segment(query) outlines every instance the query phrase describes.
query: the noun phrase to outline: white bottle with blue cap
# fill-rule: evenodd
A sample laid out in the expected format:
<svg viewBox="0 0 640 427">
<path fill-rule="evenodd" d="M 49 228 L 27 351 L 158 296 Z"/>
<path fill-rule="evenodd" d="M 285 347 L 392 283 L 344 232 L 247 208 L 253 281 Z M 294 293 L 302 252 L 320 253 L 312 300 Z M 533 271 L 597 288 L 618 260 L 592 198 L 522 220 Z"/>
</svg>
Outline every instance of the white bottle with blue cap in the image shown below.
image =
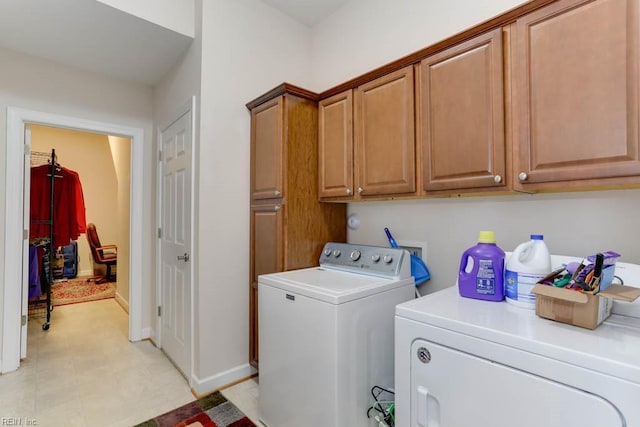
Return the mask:
<svg viewBox="0 0 640 427">
<path fill-rule="evenodd" d="M 520 307 L 526 308 L 535 309 L 535 300 L 536 296 L 531 291 L 535 284 L 541 279 L 550 273 L 552 269 L 550 253 L 543 239 L 543 235 L 532 234 L 529 241 L 521 244 L 515 249 L 506 262 L 505 273 L 505 296 L 507 302 Z"/>
</svg>

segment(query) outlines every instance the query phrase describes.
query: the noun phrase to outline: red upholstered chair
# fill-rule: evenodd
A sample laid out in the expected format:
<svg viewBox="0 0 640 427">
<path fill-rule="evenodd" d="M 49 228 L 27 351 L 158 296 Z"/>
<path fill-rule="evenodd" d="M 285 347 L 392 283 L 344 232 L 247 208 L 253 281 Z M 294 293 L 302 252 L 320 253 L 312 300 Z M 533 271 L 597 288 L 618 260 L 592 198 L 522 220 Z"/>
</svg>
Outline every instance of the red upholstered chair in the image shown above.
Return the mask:
<svg viewBox="0 0 640 427">
<path fill-rule="evenodd" d="M 92 222 L 87 225 L 87 230 L 86 234 L 94 262 L 98 264 L 102 264 L 106 266 L 106 281 L 115 281 L 115 275 L 112 276 L 111 267 L 117 265 L 117 245 L 102 245 L 98 236 L 96 228 Z M 104 281 L 105 277 L 101 280 L 97 280 L 98 283 Z"/>
</svg>

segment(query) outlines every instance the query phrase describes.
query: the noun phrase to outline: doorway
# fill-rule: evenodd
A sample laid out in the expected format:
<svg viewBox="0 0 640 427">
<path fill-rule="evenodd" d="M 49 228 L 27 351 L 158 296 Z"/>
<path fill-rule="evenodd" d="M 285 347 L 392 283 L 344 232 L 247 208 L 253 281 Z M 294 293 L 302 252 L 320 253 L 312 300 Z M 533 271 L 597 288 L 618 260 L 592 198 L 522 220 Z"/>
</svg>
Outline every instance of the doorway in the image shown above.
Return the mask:
<svg viewBox="0 0 640 427">
<path fill-rule="evenodd" d="M 31 169 L 41 164 L 49 165 L 52 149 L 56 154 L 56 162 L 63 170 L 70 170 L 77 174 L 82 196 L 74 199 L 76 207 L 74 217 L 81 216 L 82 230 L 77 239 L 54 251 L 54 264 L 51 270 L 54 280 L 51 291 L 54 305 L 78 302 L 114 296 L 119 304 L 128 312 L 129 289 L 128 270 L 130 207 L 129 203 L 131 142 L 129 138 L 39 125 L 29 125 L 26 139 L 30 149 Z M 93 223 L 101 246 L 108 246 L 108 251 L 117 256 L 117 265 L 108 267 L 95 261 L 88 239 L 88 232 L 83 227 Z M 45 188 L 34 188 L 31 181 L 31 204 L 35 201 L 36 207 L 43 202 L 48 206 L 50 202 L 50 190 L 48 182 Z M 49 233 L 49 226 L 42 227 L 30 222 L 30 243 L 40 237 L 45 237 L 45 247 Z M 58 193 L 73 184 L 60 177 L 55 183 Z M 33 312 L 41 312 L 32 308 L 42 306 L 29 301 L 29 322 Z M 34 234 L 34 224 L 44 235 Z M 29 200 L 26 196 L 25 211 L 29 209 Z M 69 209 L 62 208 L 61 212 L 69 214 Z M 33 211 L 29 218 L 34 220 Z M 35 275 L 35 289 L 38 281 Z"/>
<path fill-rule="evenodd" d="M 23 305 L 16 303 L 22 300 L 22 284 L 23 242 L 29 237 L 25 235 L 23 223 L 24 217 L 23 201 L 25 196 L 23 185 L 16 185 L 27 172 L 24 161 L 27 151 L 25 147 L 25 137 L 27 125 L 32 124 L 126 137 L 131 139 L 129 248 L 130 248 L 128 281 L 130 285 L 129 294 L 129 341 L 137 341 L 150 336 L 150 328 L 142 329 L 142 237 L 144 228 L 142 214 L 143 186 L 143 155 L 144 133 L 142 129 L 16 108 L 9 106 L 7 114 L 7 175 L 5 229 L 5 258 L 2 345 L 2 362 L 0 373 L 14 371 L 20 366 L 21 340 L 26 338 L 26 319 L 27 313 L 23 311 Z"/>
</svg>

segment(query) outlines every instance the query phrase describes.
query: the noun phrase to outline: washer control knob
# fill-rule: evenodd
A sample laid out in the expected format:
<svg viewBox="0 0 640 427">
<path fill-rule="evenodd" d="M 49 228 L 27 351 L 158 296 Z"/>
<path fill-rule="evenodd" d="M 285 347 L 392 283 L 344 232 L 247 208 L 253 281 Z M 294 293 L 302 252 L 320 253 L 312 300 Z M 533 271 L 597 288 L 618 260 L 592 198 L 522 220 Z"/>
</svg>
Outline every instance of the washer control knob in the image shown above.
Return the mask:
<svg viewBox="0 0 640 427">
<path fill-rule="evenodd" d="M 329 256 L 330 256 L 332 251 L 330 250 L 332 249 L 328 248 L 326 249 L 325 249 L 323 253 L 324 253 L 324 255 L 328 257 Z"/>
<path fill-rule="evenodd" d="M 360 259 L 361 255 L 361 252 L 358 250 L 353 250 L 350 254 L 350 258 L 352 261 L 356 261 Z"/>
<path fill-rule="evenodd" d="M 393 257 L 390 255 L 384 255 L 383 260 L 384 263 L 389 264 L 393 261 Z"/>
<path fill-rule="evenodd" d="M 380 261 L 380 255 L 378 254 L 373 254 L 371 257 L 372 262 L 376 263 Z"/>
<path fill-rule="evenodd" d="M 333 251 L 334 258 L 335 257 L 340 257 L 341 253 L 341 251 L 337 249 Z"/>
</svg>

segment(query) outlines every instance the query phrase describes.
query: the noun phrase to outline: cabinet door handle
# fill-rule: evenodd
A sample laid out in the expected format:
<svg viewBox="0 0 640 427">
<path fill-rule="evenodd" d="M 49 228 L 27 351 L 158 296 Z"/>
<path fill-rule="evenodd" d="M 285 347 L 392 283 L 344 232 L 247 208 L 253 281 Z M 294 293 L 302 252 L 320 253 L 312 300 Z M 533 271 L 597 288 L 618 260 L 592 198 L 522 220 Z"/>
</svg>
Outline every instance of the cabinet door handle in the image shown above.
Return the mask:
<svg viewBox="0 0 640 427">
<path fill-rule="evenodd" d="M 495 183 L 501 183 L 502 181 L 502 177 L 499 175 L 495 175 L 493 179 Z"/>
<path fill-rule="evenodd" d="M 273 209 L 273 210 L 277 212 L 278 211 L 279 211 L 281 207 L 279 206 L 281 205 L 275 205 Z"/>
<path fill-rule="evenodd" d="M 365 191 L 364 190 L 362 187 L 358 187 L 358 193 L 361 194 Z"/>
<path fill-rule="evenodd" d="M 522 182 L 526 181 L 528 178 L 528 177 L 527 173 L 523 172 L 521 172 L 518 176 L 519 180 Z"/>
<path fill-rule="evenodd" d="M 352 194 L 352 190 L 350 188 L 346 188 L 345 192 L 346 192 L 347 195 L 351 195 Z"/>
<path fill-rule="evenodd" d="M 274 196 L 280 196 L 281 192 L 279 190 L 275 190 L 274 192 Z"/>
</svg>

